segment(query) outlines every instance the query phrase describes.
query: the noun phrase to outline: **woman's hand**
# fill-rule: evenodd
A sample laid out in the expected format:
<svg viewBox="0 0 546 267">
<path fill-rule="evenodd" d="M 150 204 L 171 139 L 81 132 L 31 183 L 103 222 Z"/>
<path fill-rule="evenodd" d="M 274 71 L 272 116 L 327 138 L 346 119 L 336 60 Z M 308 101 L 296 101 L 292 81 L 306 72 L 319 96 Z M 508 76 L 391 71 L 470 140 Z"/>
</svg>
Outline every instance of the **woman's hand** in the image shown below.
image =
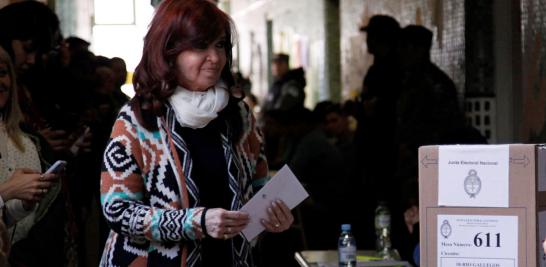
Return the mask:
<svg viewBox="0 0 546 267">
<path fill-rule="evenodd" d="M 68 139 L 64 130 L 54 130 L 50 128 L 44 128 L 39 131 L 40 134 L 44 137 L 51 147 L 55 152 L 64 152 L 68 150 L 70 146 L 70 143 Z"/>
<path fill-rule="evenodd" d="M 245 228 L 249 221 L 249 217 L 246 212 L 236 211 L 230 211 L 220 208 L 212 208 L 207 211 L 205 215 L 205 224 L 208 235 L 214 238 L 221 239 L 228 239 L 233 237 L 237 235 Z"/>
<path fill-rule="evenodd" d="M 23 201 L 26 206 L 33 204 L 38 201 L 47 193 L 53 182 L 57 180 L 58 176 L 55 174 L 41 174 L 37 171 L 28 169 L 16 169 L 15 171 L 7 180 L 0 184 L 0 194 L 5 202 L 12 199 L 19 199 Z"/>
<path fill-rule="evenodd" d="M 82 153 L 87 153 L 91 152 L 92 148 L 91 149 L 93 136 L 89 129 L 89 127 L 87 127 L 81 135 L 77 137 L 71 135 L 71 140 L 73 140 L 73 142 L 70 148 L 70 152 L 75 156 L 76 156 Z"/>
<path fill-rule="evenodd" d="M 294 219 L 290 210 L 282 200 L 277 200 L 272 202 L 271 207 L 268 208 L 267 211 L 269 217 L 268 220 L 262 220 L 261 222 L 264 227 L 270 232 L 282 232 L 290 228 L 294 220 Z"/>
</svg>

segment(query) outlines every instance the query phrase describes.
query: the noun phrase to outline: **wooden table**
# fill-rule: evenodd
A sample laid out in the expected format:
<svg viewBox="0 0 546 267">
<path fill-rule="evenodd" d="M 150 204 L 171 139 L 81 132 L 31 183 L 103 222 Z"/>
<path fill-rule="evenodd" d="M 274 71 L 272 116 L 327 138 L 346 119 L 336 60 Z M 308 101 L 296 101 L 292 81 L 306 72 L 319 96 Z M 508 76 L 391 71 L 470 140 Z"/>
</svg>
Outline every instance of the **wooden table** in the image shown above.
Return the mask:
<svg viewBox="0 0 546 267">
<path fill-rule="evenodd" d="M 338 254 L 336 250 L 323 250 L 321 251 L 303 251 L 295 253 L 295 260 L 299 263 L 301 267 L 338 267 Z M 405 261 L 392 261 L 382 260 L 380 261 L 358 261 L 357 267 L 390 267 L 399 266 L 412 267 L 411 264 Z M 367 251 L 359 250 L 357 252 L 357 256 L 374 256 L 376 252 L 372 251 Z"/>
</svg>

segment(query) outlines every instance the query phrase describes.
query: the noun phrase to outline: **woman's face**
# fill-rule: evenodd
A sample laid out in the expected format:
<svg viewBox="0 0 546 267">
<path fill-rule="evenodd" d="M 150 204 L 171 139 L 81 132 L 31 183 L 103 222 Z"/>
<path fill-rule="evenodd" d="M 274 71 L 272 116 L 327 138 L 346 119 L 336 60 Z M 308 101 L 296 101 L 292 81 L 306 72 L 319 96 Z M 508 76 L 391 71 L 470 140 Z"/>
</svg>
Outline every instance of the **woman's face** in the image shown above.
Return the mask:
<svg viewBox="0 0 546 267">
<path fill-rule="evenodd" d="M 203 47 L 193 48 L 184 51 L 179 54 L 176 59 L 177 75 L 178 83 L 185 88 L 189 90 L 200 91 L 204 91 L 215 85 L 220 78 L 221 73 L 226 63 L 226 47 L 227 43 L 225 35 L 221 35 L 209 44 L 203 45 Z"/>
<path fill-rule="evenodd" d="M 0 62 L 0 109 L 4 109 L 5 106 L 9 99 L 10 92 L 11 86 L 12 88 L 12 83 L 10 75 L 10 72 L 7 64 L 3 62 Z"/>
<path fill-rule="evenodd" d="M 19 75 L 25 72 L 36 63 L 36 51 L 33 47 L 33 44 L 31 40 L 24 41 L 18 40 L 12 40 L 12 47 L 14 55 L 14 63 L 17 74 Z"/>
</svg>

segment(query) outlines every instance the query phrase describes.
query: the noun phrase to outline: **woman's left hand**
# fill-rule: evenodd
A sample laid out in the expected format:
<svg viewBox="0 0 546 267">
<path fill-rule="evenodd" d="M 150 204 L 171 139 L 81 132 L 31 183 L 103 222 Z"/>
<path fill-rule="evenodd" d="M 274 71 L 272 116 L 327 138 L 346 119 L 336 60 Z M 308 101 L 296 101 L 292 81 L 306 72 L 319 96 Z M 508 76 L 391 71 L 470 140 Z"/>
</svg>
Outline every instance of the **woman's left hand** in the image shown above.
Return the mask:
<svg viewBox="0 0 546 267">
<path fill-rule="evenodd" d="M 262 220 L 261 222 L 268 232 L 282 232 L 290 228 L 294 220 L 294 219 L 290 210 L 282 200 L 277 200 L 272 202 L 271 207 L 267 208 L 268 220 Z"/>
</svg>

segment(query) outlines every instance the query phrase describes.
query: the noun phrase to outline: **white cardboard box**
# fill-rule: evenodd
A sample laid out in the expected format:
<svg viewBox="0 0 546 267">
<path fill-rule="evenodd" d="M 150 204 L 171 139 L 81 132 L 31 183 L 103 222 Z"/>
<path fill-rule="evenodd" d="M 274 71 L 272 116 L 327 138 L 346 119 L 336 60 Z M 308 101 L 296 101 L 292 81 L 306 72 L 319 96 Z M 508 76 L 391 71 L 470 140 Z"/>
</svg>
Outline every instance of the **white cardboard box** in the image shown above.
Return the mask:
<svg viewBox="0 0 546 267">
<path fill-rule="evenodd" d="M 460 175 L 450 180 L 451 186 L 459 197 L 473 198 L 473 205 L 463 201 L 460 206 L 454 201 L 439 200 L 439 183 L 445 184 L 448 179 L 445 169 L 447 154 L 439 151 L 440 146 L 424 146 L 419 149 L 419 181 L 421 266 L 433 267 L 438 266 L 504 267 L 506 266 L 533 267 L 537 266 L 546 267 L 546 262 L 542 248 L 542 241 L 546 235 L 546 147 L 541 145 L 513 144 L 505 147 L 508 153 L 499 160 L 495 161 L 484 160 L 483 165 L 507 166 L 507 178 L 494 177 L 496 172 L 487 175 L 485 170 L 475 169 L 472 165 L 472 160 L 466 161 L 467 154 L 460 159 L 465 162 L 454 169 L 461 168 L 466 175 Z M 500 200 L 486 207 L 480 206 L 481 193 L 492 189 L 496 190 Z M 440 161 L 444 169 L 443 176 L 439 177 Z M 465 145 L 451 148 L 465 149 Z M 501 177 L 503 166 L 498 172 Z M 449 163 L 458 164 L 455 159 Z M 444 185 L 443 193 L 447 193 Z M 505 181 L 508 186 L 502 186 Z M 469 159 L 473 152 L 469 152 Z M 438 203 L 449 203 L 443 205 Z"/>
</svg>

